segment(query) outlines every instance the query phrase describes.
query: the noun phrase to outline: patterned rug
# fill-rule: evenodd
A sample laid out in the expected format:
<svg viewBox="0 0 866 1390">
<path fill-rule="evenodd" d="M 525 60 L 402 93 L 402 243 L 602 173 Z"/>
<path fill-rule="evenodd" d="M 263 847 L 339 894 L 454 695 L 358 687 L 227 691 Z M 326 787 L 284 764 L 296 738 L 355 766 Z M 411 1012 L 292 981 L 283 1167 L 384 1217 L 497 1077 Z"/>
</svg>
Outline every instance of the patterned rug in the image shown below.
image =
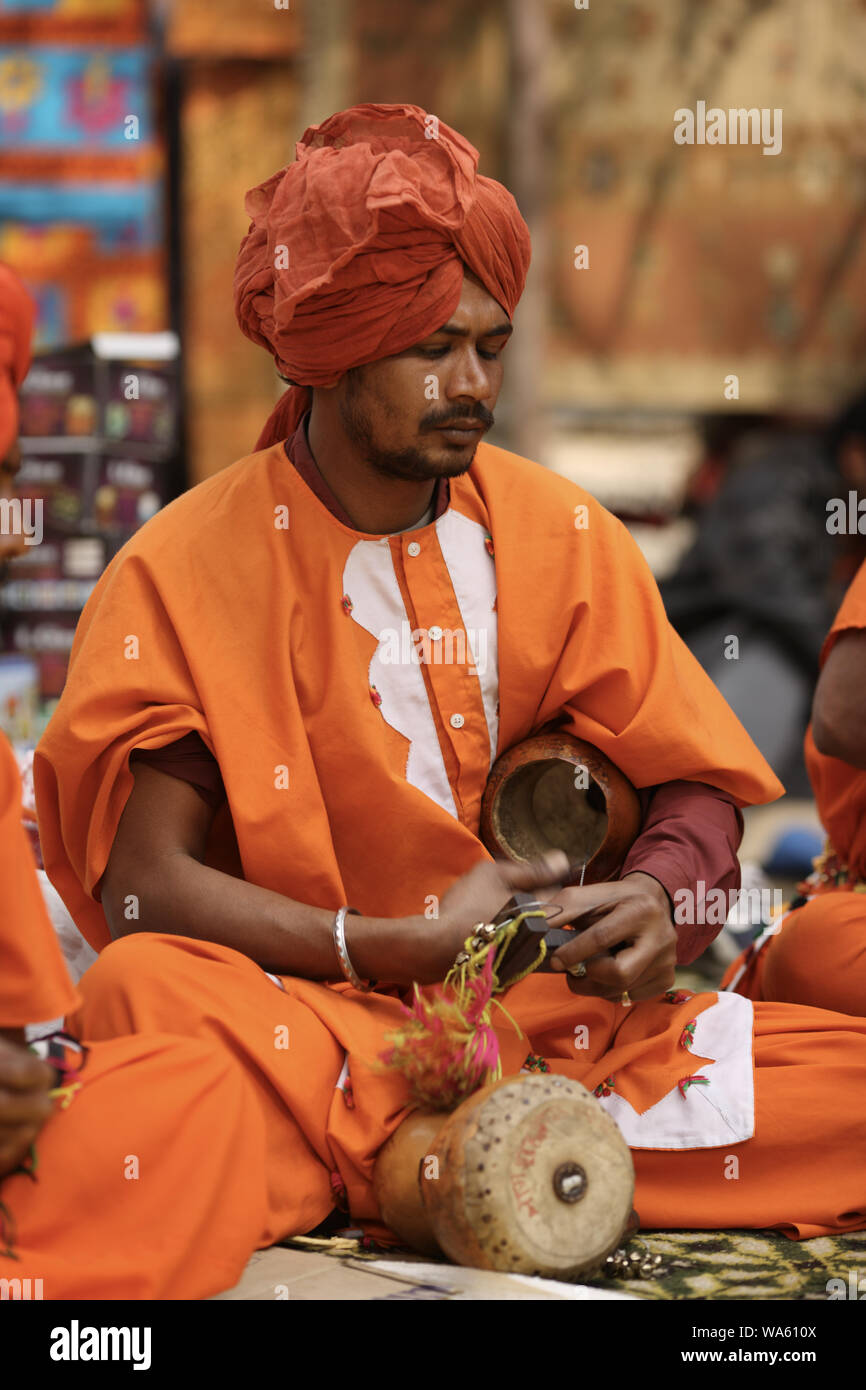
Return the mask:
<svg viewBox="0 0 866 1390">
<path fill-rule="evenodd" d="M 642 1232 L 627 1245 L 628 1254 L 645 1263 L 661 1258 L 651 1277 L 598 1277 L 579 1281 L 606 1290 L 620 1291 L 649 1300 L 744 1300 L 748 1301 L 866 1299 L 866 1232 L 796 1241 L 772 1231 L 722 1231 Z M 436 1263 L 435 1258 L 359 1240 L 360 1230 L 329 1233 L 321 1226 L 315 1234 L 287 1239 L 280 1244 L 338 1258 L 375 1261 L 381 1258 Z"/>
<path fill-rule="evenodd" d="M 845 1299 L 866 1297 L 866 1232 L 796 1241 L 776 1232 L 750 1231 L 641 1232 L 627 1247 L 662 1256 L 660 1278 L 600 1278 L 587 1281 L 601 1288 L 620 1290 L 645 1298 L 671 1300 L 697 1299 L 768 1300 L 826 1300 L 832 1295 Z"/>
</svg>

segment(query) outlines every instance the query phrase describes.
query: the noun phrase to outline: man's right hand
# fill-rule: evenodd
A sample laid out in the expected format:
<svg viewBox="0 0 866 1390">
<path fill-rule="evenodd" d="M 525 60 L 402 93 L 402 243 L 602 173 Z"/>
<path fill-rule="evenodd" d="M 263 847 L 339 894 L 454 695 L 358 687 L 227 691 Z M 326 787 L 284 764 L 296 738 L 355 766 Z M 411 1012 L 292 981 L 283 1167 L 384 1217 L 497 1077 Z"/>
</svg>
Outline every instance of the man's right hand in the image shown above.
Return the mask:
<svg viewBox="0 0 866 1390">
<path fill-rule="evenodd" d="M 498 860 L 479 863 L 455 882 L 441 898 L 438 922 L 424 922 L 426 939 L 420 952 L 418 983 L 427 984 L 443 980 L 467 939 L 479 922 L 489 923 L 511 899 L 515 891 L 531 892 L 546 901 L 570 871 L 567 854 L 558 850 L 525 862 Z"/>
<path fill-rule="evenodd" d="M 56 1085 L 54 1069 L 31 1052 L 27 1048 L 0 1038 L 0 1178 L 4 1177 L 20 1166 L 54 1107 L 48 1092 Z"/>
</svg>

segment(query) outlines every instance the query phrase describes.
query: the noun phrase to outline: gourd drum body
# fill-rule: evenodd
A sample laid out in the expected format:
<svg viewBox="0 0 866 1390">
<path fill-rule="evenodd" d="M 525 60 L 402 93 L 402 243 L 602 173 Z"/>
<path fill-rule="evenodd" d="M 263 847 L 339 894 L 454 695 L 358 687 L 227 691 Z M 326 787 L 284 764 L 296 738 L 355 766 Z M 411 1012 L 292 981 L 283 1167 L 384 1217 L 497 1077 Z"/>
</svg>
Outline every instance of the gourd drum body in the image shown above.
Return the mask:
<svg viewBox="0 0 866 1390">
<path fill-rule="evenodd" d="M 412 1246 L 429 1254 L 437 1247 L 455 1263 L 500 1271 L 539 1274 L 555 1278 L 575 1278 L 595 1270 L 620 1241 L 631 1216 L 634 1187 L 632 1156 L 616 1125 L 582 1084 L 560 1075 L 532 1073 L 508 1078 L 476 1092 L 447 1117 L 420 1111 L 409 1117 L 381 1151 L 375 1170 L 375 1188 L 384 1221 Z"/>
</svg>

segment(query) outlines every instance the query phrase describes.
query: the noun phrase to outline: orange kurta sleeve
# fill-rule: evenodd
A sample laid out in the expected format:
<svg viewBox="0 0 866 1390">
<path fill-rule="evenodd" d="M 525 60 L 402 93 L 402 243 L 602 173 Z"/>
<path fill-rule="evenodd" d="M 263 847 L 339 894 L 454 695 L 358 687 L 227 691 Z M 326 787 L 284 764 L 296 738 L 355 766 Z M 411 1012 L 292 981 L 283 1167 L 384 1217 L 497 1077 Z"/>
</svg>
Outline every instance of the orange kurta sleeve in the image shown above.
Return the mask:
<svg viewBox="0 0 866 1390">
<path fill-rule="evenodd" d="M 552 674 L 536 717 L 537 725 L 563 718 L 566 730 L 598 746 L 639 788 L 676 780 L 703 782 L 732 794 L 739 806 L 775 800 L 785 790 L 726 701 L 669 623 L 657 585 L 638 546 L 624 525 L 585 491 L 549 474 L 544 483 L 555 497 L 555 511 L 545 516 L 546 509 L 513 517 L 515 562 L 505 568 L 500 577 L 500 612 L 518 606 L 528 552 L 537 547 L 558 558 L 559 575 L 555 587 L 541 585 L 534 598 L 524 599 L 513 656 L 531 661 L 540 653 Z"/>
<path fill-rule="evenodd" d="M 34 785 L 45 868 L 83 935 L 98 950 L 110 939 L 99 899 L 99 882 L 105 870 L 121 813 L 135 781 L 128 762 L 133 748 L 160 748 L 194 731 L 207 738 L 207 728 L 186 655 L 181 648 L 171 613 L 147 569 L 132 558 L 110 564 L 83 612 L 72 647 L 66 691 L 34 758 Z M 196 608 L 195 583 L 177 602 Z M 50 763 L 45 754 L 46 747 L 52 750 Z"/>
<path fill-rule="evenodd" d="M 810 724 L 805 737 L 805 759 L 820 818 L 836 853 L 855 878 L 866 876 L 866 772 L 838 759 L 820 753 L 815 745 Z M 822 648 L 820 664 L 823 668 L 839 635 L 846 630 L 866 629 L 866 562 L 857 572 L 843 600 Z"/>
<path fill-rule="evenodd" d="M 61 950 L 42 897 L 31 852 L 21 820 L 20 778 L 14 755 L 4 736 L 0 735 L 0 1027 L 17 1027 L 58 1017 L 78 1006 L 80 1000 L 66 969 Z"/>
</svg>

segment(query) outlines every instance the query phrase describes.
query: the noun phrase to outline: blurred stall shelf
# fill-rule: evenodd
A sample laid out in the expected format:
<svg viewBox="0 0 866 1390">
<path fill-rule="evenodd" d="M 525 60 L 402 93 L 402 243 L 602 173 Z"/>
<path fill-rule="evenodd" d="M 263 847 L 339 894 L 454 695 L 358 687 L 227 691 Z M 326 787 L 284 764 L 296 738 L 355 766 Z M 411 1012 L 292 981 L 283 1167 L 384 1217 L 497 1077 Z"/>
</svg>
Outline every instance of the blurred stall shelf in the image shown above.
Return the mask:
<svg viewBox="0 0 866 1390">
<path fill-rule="evenodd" d="M 21 460 L 17 492 L 22 501 L 29 498 L 40 521 L 34 540 L 9 566 L 2 589 L 2 650 L 35 662 L 42 713 L 62 691 L 71 644 L 80 613 L 105 566 L 134 532 L 175 494 L 178 474 L 179 340 L 173 332 L 149 334 L 99 334 L 84 343 L 36 356 L 21 390 Z"/>
</svg>

